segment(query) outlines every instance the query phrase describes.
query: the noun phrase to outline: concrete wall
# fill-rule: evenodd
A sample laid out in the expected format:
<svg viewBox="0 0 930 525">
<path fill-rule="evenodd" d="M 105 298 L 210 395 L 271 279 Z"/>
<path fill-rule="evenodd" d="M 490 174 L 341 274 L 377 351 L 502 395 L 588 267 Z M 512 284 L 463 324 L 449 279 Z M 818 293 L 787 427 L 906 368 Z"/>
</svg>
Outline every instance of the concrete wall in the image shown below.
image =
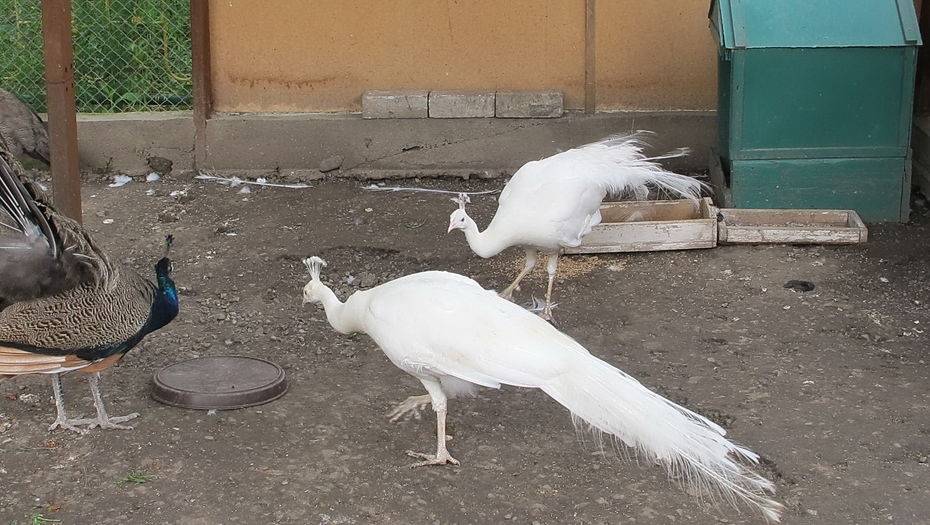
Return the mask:
<svg viewBox="0 0 930 525">
<path fill-rule="evenodd" d="M 360 95 L 366 89 L 557 89 L 565 92 L 567 109 L 584 107 L 585 55 L 585 0 L 394 0 L 386 3 L 373 0 L 278 0 L 272 3 L 249 0 L 210 0 L 211 45 L 215 107 L 220 112 L 339 112 L 360 110 Z M 707 109 L 713 107 L 715 79 L 712 42 L 706 20 L 707 0 L 598 0 L 596 4 L 596 63 L 597 105 L 599 109 Z"/>
<path fill-rule="evenodd" d="M 617 132 L 639 129 L 654 130 L 651 152 L 660 153 L 687 145 L 694 154 L 668 163 L 672 169 L 701 170 L 707 166 L 709 151 L 714 139 L 716 118 L 712 112 L 615 112 L 592 115 L 573 113 L 557 119 L 364 119 L 357 115 L 257 114 L 217 115 L 207 123 L 206 156 L 199 168 L 242 177 L 275 177 L 279 175 L 296 180 L 310 180 L 322 177 L 317 169 L 324 160 L 337 155 L 345 158 L 339 170 L 328 173 L 332 176 L 366 178 L 451 176 L 497 176 L 510 173 L 523 164 Z M 118 172 L 141 177 L 153 170 L 149 165 L 153 157 L 171 160 L 175 174 L 192 170 L 193 124 L 191 112 L 165 113 L 134 113 L 115 115 L 81 115 L 78 119 L 81 163 L 86 173 L 109 177 Z"/>
</svg>

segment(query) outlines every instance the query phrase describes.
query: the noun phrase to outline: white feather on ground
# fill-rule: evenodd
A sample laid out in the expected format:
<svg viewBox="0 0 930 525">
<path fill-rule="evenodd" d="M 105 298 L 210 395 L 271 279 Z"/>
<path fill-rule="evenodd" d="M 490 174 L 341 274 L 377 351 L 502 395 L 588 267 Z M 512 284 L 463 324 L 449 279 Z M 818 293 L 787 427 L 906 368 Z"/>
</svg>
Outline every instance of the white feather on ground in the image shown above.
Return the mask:
<svg viewBox="0 0 930 525">
<path fill-rule="evenodd" d="M 757 455 L 727 440 L 723 428 L 653 392 L 622 371 L 590 354 L 584 347 L 537 316 L 483 288 L 477 282 L 457 274 L 431 271 L 406 276 L 365 291 L 356 292 L 343 303 L 318 279 L 323 260 L 316 258 L 306 261 L 313 279 L 304 287 L 304 302 L 322 304 L 331 325 L 341 333 L 367 332 L 395 365 L 422 381 L 437 412 L 437 453 L 432 463 L 456 462 L 445 448 L 446 399 L 481 387 L 498 388 L 502 385 L 541 389 L 594 431 L 608 434 L 640 455 L 665 465 L 670 475 L 702 495 L 748 505 L 759 510 L 769 520 L 778 521 L 782 506 L 767 495 L 775 491 L 772 483 L 743 465 L 759 461 Z"/>
</svg>

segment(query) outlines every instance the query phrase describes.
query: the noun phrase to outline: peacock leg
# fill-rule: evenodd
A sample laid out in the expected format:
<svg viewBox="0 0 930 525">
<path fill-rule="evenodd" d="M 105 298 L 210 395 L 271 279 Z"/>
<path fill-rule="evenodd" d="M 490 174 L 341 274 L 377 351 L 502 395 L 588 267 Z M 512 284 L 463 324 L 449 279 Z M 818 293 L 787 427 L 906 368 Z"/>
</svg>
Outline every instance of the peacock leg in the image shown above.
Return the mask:
<svg viewBox="0 0 930 525">
<path fill-rule="evenodd" d="M 138 417 L 139 413 L 132 413 L 125 416 L 111 417 L 106 413 L 103 401 L 99 389 L 99 380 L 100 376 L 99 372 L 94 372 L 88 379 L 97 412 L 97 418 L 79 420 L 74 422 L 74 424 L 87 424 L 89 428 L 99 427 L 102 429 L 112 429 L 129 430 L 134 427 L 119 424 Z"/>
<path fill-rule="evenodd" d="M 535 266 L 537 259 L 537 250 L 528 248 L 526 251 L 526 258 L 524 267 L 513 282 L 498 295 L 510 301 L 512 298 L 513 291 L 519 290 L 519 284 L 522 280 Z"/>
<path fill-rule="evenodd" d="M 387 415 L 392 423 L 402 420 L 407 420 L 411 418 L 420 419 L 421 417 L 420 411 L 424 409 L 430 404 L 431 399 L 429 394 L 417 396 L 410 396 L 404 401 L 400 403 L 392 410 Z"/>
<path fill-rule="evenodd" d="M 437 416 L 437 451 L 435 455 L 421 453 L 410 451 L 406 452 L 408 456 L 425 460 L 410 465 L 411 468 L 434 465 L 443 465 L 447 464 L 460 465 L 459 461 L 452 457 L 449 453 L 446 447 L 446 428 L 447 398 L 442 390 L 441 385 L 438 381 L 421 379 L 429 394 L 432 404 Z"/>
<path fill-rule="evenodd" d="M 554 252 L 549 256 L 547 264 L 548 282 L 546 297 L 546 302 L 541 317 L 549 321 L 553 320 L 552 310 L 555 306 L 551 299 L 554 280 L 557 272 L 559 256 L 560 256 L 559 252 Z"/>
<path fill-rule="evenodd" d="M 52 374 L 52 386 L 57 412 L 57 416 L 55 422 L 50 425 L 48 430 L 52 431 L 58 428 L 70 430 L 80 434 L 84 434 L 88 431 L 78 428 L 74 425 L 82 424 L 80 420 L 69 420 L 67 417 L 63 400 L 60 374 Z"/>
</svg>

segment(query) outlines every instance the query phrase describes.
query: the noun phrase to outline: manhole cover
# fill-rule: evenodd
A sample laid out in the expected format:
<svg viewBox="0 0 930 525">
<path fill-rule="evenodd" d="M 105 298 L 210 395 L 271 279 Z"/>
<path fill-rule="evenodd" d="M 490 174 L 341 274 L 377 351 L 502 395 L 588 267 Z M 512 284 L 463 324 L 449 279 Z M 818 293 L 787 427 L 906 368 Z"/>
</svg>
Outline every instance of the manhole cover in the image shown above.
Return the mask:
<svg viewBox="0 0 930 525">
<path fill-rule="evenodd" d="M 173 406 L 195 409 L 213 409 L 224 410 L 241 408 L 263 404 L 275 400 L 284 394 L 287 389 L 284 371 L 277 365 L 262 359 L 238 356 L 218 356 L 189 359 L 163 368 L 154 375 L 152 396 L 158 401 Z"/>
</svg>

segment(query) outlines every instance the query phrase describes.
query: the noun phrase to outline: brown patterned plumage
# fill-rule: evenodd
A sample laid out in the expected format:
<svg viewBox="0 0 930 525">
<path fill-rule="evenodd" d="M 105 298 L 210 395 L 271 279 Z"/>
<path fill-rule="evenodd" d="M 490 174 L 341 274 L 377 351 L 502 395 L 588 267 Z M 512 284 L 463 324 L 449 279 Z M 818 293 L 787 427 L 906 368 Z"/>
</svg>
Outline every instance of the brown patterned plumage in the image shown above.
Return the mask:
<svg viewBox="0 0 930 525">
<path fill-rule="evenodd" d="M 128 340 L 142 329 L 149 317 L 157 289 L 156 284 L 128 269 L 123 269 L 110 290 L 93 284 L 84 284 L 57 295 L 14 304 L 0 312 L 0 341 L 53 350 L 60 350 L 59 354 L 75 353 L 81 349 L 98 347 Z M 5 373 L 0 362 L 0 374 Z"/>
</svg>

